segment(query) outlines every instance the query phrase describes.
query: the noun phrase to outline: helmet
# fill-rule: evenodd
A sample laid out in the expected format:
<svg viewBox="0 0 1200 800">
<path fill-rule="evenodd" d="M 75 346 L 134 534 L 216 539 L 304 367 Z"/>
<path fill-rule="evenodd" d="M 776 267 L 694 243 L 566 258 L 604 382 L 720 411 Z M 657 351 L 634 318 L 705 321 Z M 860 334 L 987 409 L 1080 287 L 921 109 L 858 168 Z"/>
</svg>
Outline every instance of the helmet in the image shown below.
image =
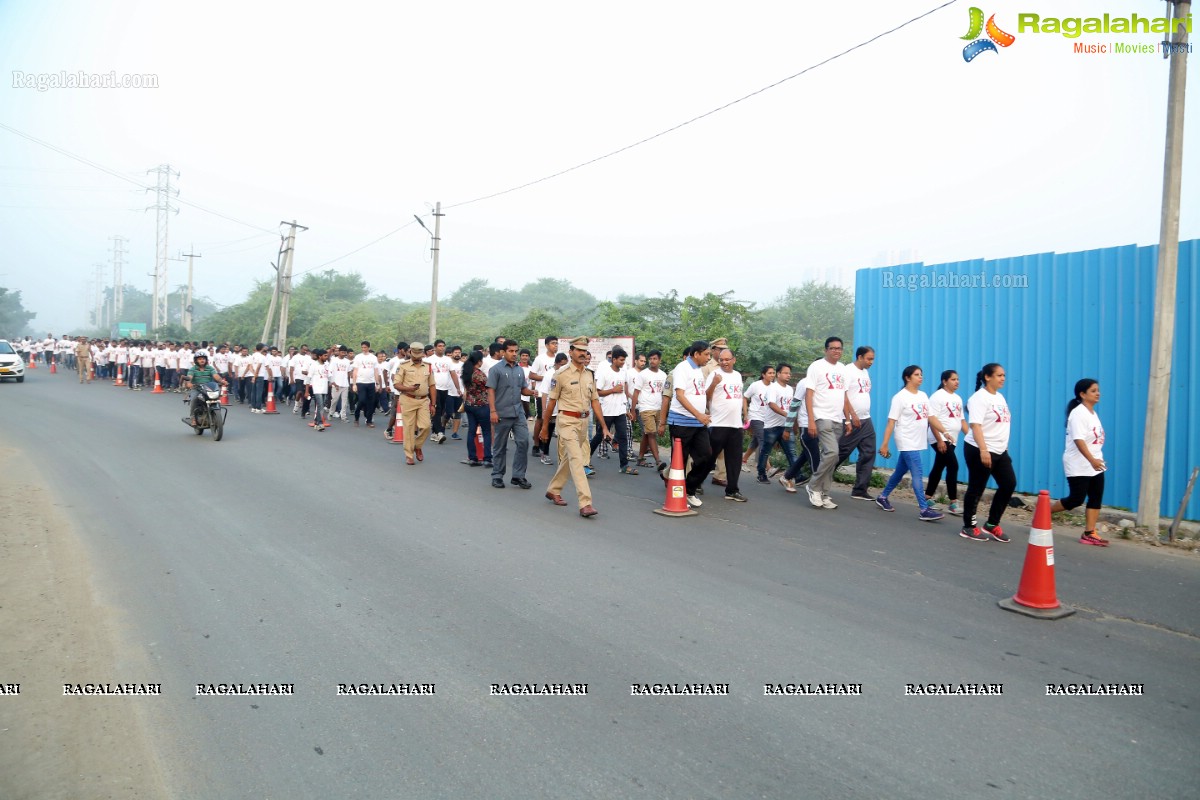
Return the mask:
<svg viewBox="0 0 1200 800">
<path fill-rule="evenodd" d="M 203 359 L 203 360 L 207 361 L 209 357 L 205 354 L 201 353 L 195 356 L 193 360 L 197 362 Z"/>
</svg>

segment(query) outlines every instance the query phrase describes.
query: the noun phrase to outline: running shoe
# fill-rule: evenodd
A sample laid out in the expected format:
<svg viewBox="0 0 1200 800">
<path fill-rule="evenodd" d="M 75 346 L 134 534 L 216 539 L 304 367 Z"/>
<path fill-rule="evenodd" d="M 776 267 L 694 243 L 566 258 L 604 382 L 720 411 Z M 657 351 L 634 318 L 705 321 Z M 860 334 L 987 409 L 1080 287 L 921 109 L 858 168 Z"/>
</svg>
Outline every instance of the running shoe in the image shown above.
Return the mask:
<svg viewBox="0 0 1200 800">
<path fill-rule="evenodd" d="M 540 459 L 541 464 L 549 466 L 554 464 L 553 460 L 547 455 L 543 455 Z"/>
<path fill-rule="evenodd" d="M 739 492 L 733 492 L 735 493 L 725 495 L 725 500 L 730 501 L 746 503 L 747 499 Z"/>
<path fill-rule="evenodd" d="M 989 540 L 989 537 L 978 527 L 961 528 L 959 535 L 963 538 L 973 541 L 980 542 L 985 542 Z"/>
<path fill-rule="evenodd" d="M 919 517 L 920 520 L 930 522 L 939 520 L 945 517 L 943 513 L 931 507 L 921 510 Z"/>
<path fill-rule="evenodd" d="M 1109 545 L 1109 540 L 1100 537 L 1093 532 L 1086 532 L 1080 537 L 1079 542 L 1082 544 L 1105 547 Z"/>
<path fill-rule="evenodd" d="M 962 511 L 957 502 L 950 502 L 946 509 L 946 512 L 952 515 L 960 516 L 962 515 Z"/>
<path fill-rule="evenodd" d="M 757 475 L 756 482 L 760 484 L 770 484 L 770 479 L 765 475 Z"/>
<path fill-rule="evenodd" d="M 827 494 L 822 493 L 822 507 L 825 509 L 832 510 L 838 508 L 838 505 L 833 501 L 831 497 Z"/>
<path fill-rule="evenodd" d="M 1010 537 L 1006 534 L 1003 531 L 999 525 L 991 526 L 985 524 L 982 529 L 995 541 L 1003 543 L 1007 543 L 1011 541 Z"/>
<path fill-rule="evenodd" d="M 697 508 L 702 506 L 702 502 L 697 496 L 693 495 L 688 495 L 686 499 L 689 506 L 693 508 Z"/>
<path fill-rule="evenodd" d="M 779 482 L 788 493 L 796 493 L 797 489 L 796 488 L 795 481 L 783 477 L 779 477 Z"/>
<path fill-rule="evenodd" d="M 877 501 L 877 498 L 872 496 L 867 492 L 857 493 L 859 492 L 851 492 L 851 498 L 856 500 L 873 501 Z"/>
<path fill-rule="evenodd" d="M 664 462 L 660 462 L 656 468 L 660 478 L 662 479 L 665 484 L 668 481 L 667 470 L 667 464 Z"/>
<path fill-rule="evenodd" d="M 880 495 L 874 499 L 875 504 L 882 510 L 888 512 L 894 512 L 894 508 L 887 497 Z M 854 497 L 853 493 L 851 496 Z"/>
<path fill-rule="evenodd" d="M 451 438 L 451 439 L 456 440 L 461 440 L 461 436 L 457 433 L 452 433 Z"/>
<path fill-rule="evenodd" d="M 585 476 L 591 477 L 595 475 L 595 471 L 593 467 L 589 465 L 585 465 L 584 468 Z"/>
<path fill-rule="evenodd" d="M 822 493 L 818 491 L 814 491 L 810 489 L 806 489 L 810 503 L 814 507 L 819 508 L 823 508 L 823 502 Z"/>
</svg>

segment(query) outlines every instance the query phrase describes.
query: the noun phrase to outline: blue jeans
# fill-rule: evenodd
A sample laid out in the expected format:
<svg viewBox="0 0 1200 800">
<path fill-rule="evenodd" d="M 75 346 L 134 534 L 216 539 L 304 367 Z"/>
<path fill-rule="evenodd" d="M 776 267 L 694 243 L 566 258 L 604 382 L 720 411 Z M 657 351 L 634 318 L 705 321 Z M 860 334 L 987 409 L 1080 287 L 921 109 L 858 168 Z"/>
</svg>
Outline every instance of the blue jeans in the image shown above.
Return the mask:
<svg viewBox="0 0 1200 800">
<path fill-rule="evenodd" d="M 468 460 L 477 461 L 476 445 L 477 431 L 482 429 L 483 437 L 483 461 L 492 461 L 490 412 L 488 405 L 480 405 L 476 406 L 467 404 L 465 407 L 468 419 L 468 434 L 466 438 L 466 445 L 468 456 Z"/>
<path fill-rule="evenodd" d="M 786 440 L 782 439 L 782 434 L 786 429 L 786 425 L 776 427 L 764 427 L 762 443 L 759 450 L 758 463 L 758 477 L 765 479 L 767 475 L 766 470 L 770 452 L 778 441 L 785 454 L 789 468 L 796 463 L 796 454 L 794 446 L 790 438 Z"/>
<path fill-rule="evenodd" d="M 266 389 L 267 379 L 264 377 L 258 377 L 254 379 L 252 392 L 251 407 L 259 410 L 263 409 L 266 395 Z"/>
<path fill-rule="evenodd" d="M 880 496 L 886 498 L 898 485 L 906 472 L 910 472 L 912 484 L 919 507 L 923 510 L 929 507 L 930 503 L 925 497 L 923 486 L 923 474 L 921 460 L 922 451 L 899 451 L 898 456 L 898 464 Z"/>
</svg>

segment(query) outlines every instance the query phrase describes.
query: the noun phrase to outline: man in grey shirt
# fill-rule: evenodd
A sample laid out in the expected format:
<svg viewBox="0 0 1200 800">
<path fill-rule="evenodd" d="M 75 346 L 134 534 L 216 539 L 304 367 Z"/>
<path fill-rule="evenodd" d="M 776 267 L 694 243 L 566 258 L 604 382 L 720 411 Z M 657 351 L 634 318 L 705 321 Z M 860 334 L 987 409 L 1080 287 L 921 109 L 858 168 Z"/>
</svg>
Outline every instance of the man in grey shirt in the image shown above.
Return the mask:
<svg viewBox="0 0 1200 800">
<path fill-rule="evenodd" d="M 506 470 L 506 453 L 510 432 L 513 436 L 516 449 L 511 483 L 525 489 L 531 489 L 531 484 L 525 478 L 529 452 L 529 433 L 525 418 L 523 398 L 537 394 L 528 388 L 524 371 L 517 363 L 519 344 L 512 340 L 504 340 L 503 345 L 503 359 L 489 370 L 487 380 L 489 405 L 492 428 L 492 487 L 502 489 L 506 487 L 503 480 Z"/>
</svg>

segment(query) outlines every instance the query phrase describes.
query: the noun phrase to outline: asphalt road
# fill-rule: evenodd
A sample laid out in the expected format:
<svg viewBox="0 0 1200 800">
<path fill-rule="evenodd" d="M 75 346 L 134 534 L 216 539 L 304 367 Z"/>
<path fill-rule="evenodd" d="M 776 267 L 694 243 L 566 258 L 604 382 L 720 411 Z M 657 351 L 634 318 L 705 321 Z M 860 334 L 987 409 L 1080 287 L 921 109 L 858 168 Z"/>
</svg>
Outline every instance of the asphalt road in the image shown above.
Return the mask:
<svg viewBox="0 0 1200 800">
<path fill-rule="evenodd" d="M 138 393 L 37 371 L 22 385 L 0 385 L 1 440 L 24 450 L 60 491 L 59 500 L 84 533 L 101 595 L 121 610 L 125 673 L 109 680 L 161 681 L 164 695 L 142 702 L 175 794 L 191 798 L 1093 798 L 1197 797 L 1200 560 L 1133 547 L 1086 548 L 1060 536 L 1055 550 L 1059 597 L 1081 613 L 1055 623 L 1001 611 L 995 601 L 1014 592 L 1025 552 L 1025 530 L 1014 530 L 1010 546 L 959 539 L 953 521 L 924 525 L 907 509 L 888 515 L 839 491 L 837 512 L 819 511 L 774 486 L 745 485 L 749 504 L 726 503 L 710 490 L 698 517 L 668 520 L 650 513 L 663 500 L 662 484 L 654 475 L 619 476 L 615 459 L 599 462 L 593 489 L 600 517 L 582 521 L 568 486 L 566 509 L 542 499 L 552 468 L 531 464 L 532 491 L 491 489 L 485 471 L 460 465 L 462 444 L 428 445 L 425 463 L 411 468 L 377 430 L 342 425 L 316 435 L 293 415 L 256 416 L 234 407 L 222 443 L 195 436 L 178 420 L 185 409 L 178 396 Z M 196 683 L 295 683 L 293 697 L 196 697 Z M 1143 697 L 1046 697 L 1046 683 L 1144 683 Z M 1002 697 L 905 697 L 906 683 L 1003 683 Z M 492 683 L 587 683 L 588 696 L 502 697 L 488 694 Z M 764 683 L 862 683 L 862 696 L 767 697 Z M 337 683 L 435 683 L 433 696 L 340 697 Z M 631 683 L 729 684 L 729 696 L 631 697 Z"/>
</svg>

